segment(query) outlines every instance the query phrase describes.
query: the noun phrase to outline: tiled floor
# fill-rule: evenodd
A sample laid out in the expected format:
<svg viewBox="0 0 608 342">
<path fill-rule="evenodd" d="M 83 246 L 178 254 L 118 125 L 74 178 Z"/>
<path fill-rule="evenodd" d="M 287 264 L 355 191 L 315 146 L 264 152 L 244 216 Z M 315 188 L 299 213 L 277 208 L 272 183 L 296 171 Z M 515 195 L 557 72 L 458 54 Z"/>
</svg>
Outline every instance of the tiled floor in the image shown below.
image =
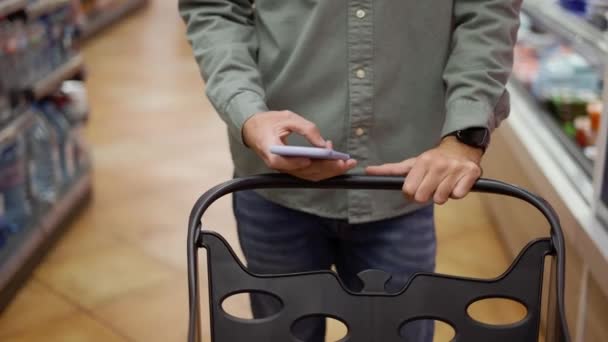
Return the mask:
<svg viewBox="0 0 608 342">
<path fill-rule="evenodd" d="M 184 38 L 183 27 L 177 16 L 175 1 L 155 0 L 146 10 L 107 32 L 87 45 L 85 52 L 89 74 L 88 85 L 93 111 L 88 133 L 95 155 L 95 197 L 93 203 L 73 224 L 0 319 L 0 340 L 4 342 L 23 341 L 93 342 L 130 341 L 184 341 L 186 333 L 185 231 L 188 212 L 196 197 L 207 188 L 228 178 L 231 174 L 225 131 L 222 124 L 204 97 L 202 83 Z M 471 196 L 467 200 L 451 203 L 438 210 L 437 219 L 440 245 L 439 271 L 451 274 L 486 277 L 493 277 L 505 270 L 509 262 L 478 196 Z M 207 217 L 206 225 L 222 232 L 232 243 L 236 243 L 233 221 L 230 215 L 230 202 L 225 198 L 212 208 Z M 489 306 L 480 310 L 488 320 L 501 321 L 519 313 L 509 307 Z M 436 341 L 447 341 L 445 331 L 441 328 Z M 332 336 L 340 332 L 332 327 Z"/>
</svg>

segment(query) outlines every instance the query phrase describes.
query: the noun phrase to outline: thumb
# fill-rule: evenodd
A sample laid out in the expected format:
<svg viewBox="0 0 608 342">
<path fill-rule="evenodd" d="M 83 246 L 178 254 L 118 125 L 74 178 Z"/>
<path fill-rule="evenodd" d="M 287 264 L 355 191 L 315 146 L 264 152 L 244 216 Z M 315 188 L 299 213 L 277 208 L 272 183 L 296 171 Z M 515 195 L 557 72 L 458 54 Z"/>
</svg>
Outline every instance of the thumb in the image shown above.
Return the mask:
<svg viewBox="0 0 608 342">
<path fill-rule="evenodd" d="M 415 158 L 412 158 L 399 163 L 389 163 L 377 166 L 370 166 L 366 168 L 366 172 L 368 175 L 387 176 L 405 176 L 412 168 L 416 160 Z"/>
</svg>

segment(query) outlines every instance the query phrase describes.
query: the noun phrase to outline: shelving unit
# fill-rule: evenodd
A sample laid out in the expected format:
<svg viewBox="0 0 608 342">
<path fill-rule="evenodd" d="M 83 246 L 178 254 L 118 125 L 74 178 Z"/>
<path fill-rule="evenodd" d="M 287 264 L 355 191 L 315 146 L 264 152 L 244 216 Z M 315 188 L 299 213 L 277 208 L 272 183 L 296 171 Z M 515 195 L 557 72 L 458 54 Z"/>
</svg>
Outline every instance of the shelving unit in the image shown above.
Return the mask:
<svg viewBox="0 0 608 342">
<path fill-rule="evenodd" d="M 83 175 L 67 189 L 56 204 L 47 211 L 42 213 L 36 221 L 13 241 L 10 247 L 4 251 L 0 258 L 0 311 L 5 308 L 23 283 L 31 273 L 34 267 L 41 259 L 62 232 L 66 222 L 83 206 L 87 203 L 91 196 L 92 190 L 92 177 L 88 172 Z"/>
<path fill-rule="evenodd" d="M 33 115 L 31 112 L 27 112 L 15 119 L 3 128 L 0 131 L 0 143 L 4 142 L 15 137 L 15 135 L 24 130 L 33 122 Z"/>
<path fill-rule="evenodd" d="M 82 40 L 86 40 L 110 26 L 122 18 L 147 5 L 148 1 L 146 0 L 126 0 L 121 4 L 114 7 L 109 11 L 101 13 L 95 17 L 90 19 L 86 25 L 82 28 L 80 36 Z"/>
<path fill-rule="evenodd" d="M 46 253 L 62 232 L 66 222 L 81 208 L 87 204 L 92 192 L 92 176 L 89 166 L 74 182 L 65 188 L 57 203 L 51 207 L 43 210 L 35 215 L 29 226 L 11 240 L 8 247 L 4 248 L 0 254 L 0 310 L 1 312 L 14 296 L 24 281 L 28 278 L 34 267 Z M 0 143 L 12 138 L 29 127 L 34 122 L 34 114 L 29 111 L 19 116 L 0 131 Z"/>
<path fill-rule="evenodd" d="M 568 119 L 560 120 L 558 110 L 568 108 L 558 108 L 553 115 L 549 107 L 559 100 L 559 93 L 554 102 L 537 98 L 527 85 L 532 77 L 528 78 L 525 72 L 536 73 L 542 65 L 540 53 L 546 52 L 557 45 L 551 43 L 555 39 L 590 63 L 604 83 L 602 102 L 604 106 L 603 119 L 608 121 L 608 94 L 607 83 L 608 41 L 607 34 L 586 21 L 584 17 L 573 14 L 561 7 L 558 0 L 523 0 L 523 11 L 531 20 L 533 31 L 540 40 L 523 42 L 520 64 L 520 75 L 515 75 L 508 87 L 511 94 L 512 111 L 510 116 L 494 134 L 492 145 L 485 158 L 484 170 L 487 176 L 521 186 L 545 198 L 555 209 L 560 217 L 566 238 L 565 245 L 568 251 L 566 270 L 566 304 L 571 307 L 567 314 L 570 326 L 578 341 L 607 341 L 608 331 L 604 317 L 599 314 L 608 302 L 608 274 L 605 270 L 608 265 L 608 226 L 597 219 L 594 207 L 596 189 L 593 184 L 595 166 L 592 160 L 587 158 L 577 142 L 564 132 L 564 125 Z M 486 204 L 504 242 L 513 258 L 531 237 L 546 233 L 546 223 L 543 218 L 530 215 L 524 206 L 498 198 L 488 197 Z M 536 60 L 525 54 L 537 46 L 539 53 Z M 554 36 L 543 41 L 544 32 Z M 522 76 L 522 82 L 517 81 L 517 76 Z M 575 88 L 575 82 L 567 86 Z M 542 91 L 542 85 L 534 90 Z"/>
<path fill-rule="evenodd" d="M 0 248 L 0 312 L 5 308 L 40 261 L 67 226 L 67 221 L 84 206 L 87 204 L 92 192 L 92 178 L 90 158 L 86 150 L 79 149 L 79 153 L 84 154 L 77 170 L 66 183 L 57 186 L 58 200 L 52 204 L 44 204 L 39 201 L 32 201 L 32 211 L 24 225 L 20 223 L 19 230 L 6 233 L 6 244 Z M 49 73 L 27 86 L 18 85 L 6 87 L 6 91 L 24 101 L 14 105 L 19 107 L 34 106 L 36 102 L 47 98 L 60 88 L 63 81 L 75 79 L 84 79 L 84 56 L 72 47 L 62 52 L 70 57 L 62 64 Z M 0 0 L 0 17 L 16 16 L 27 21 L 34 20 L 63 6 L 68 6 L 71 0 L 41 0 L 28 4 L 27 0 Z M 0 126 L 0 143 L 10 143 L 13 138 L 27 130 L 36 120 L 37 115 L 43 115 L 33 112 L 15 114 L 15 119 L 8 123 Z M 12 108 L 16 113 L 21 109 Z"/>
<path fill-rule="evenodd" d="M 71 59 L 48 75 L 31 86 L 26 92 L 33 100 L 40 100 L 49 95 L 59 87 L 63 81 L 74 78 L 78 76 L 82 77 L 84 70 L 84 59 L 81 54 L 77 54 L 71 58 Z"/>
</svg>

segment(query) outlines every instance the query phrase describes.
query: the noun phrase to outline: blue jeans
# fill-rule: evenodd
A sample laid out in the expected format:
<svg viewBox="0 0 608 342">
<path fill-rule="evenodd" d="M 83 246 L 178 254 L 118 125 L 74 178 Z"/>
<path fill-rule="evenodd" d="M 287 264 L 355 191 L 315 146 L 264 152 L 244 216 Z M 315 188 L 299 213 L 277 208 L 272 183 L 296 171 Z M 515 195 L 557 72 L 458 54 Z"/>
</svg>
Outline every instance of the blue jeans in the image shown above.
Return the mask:
<svg viewBox="0 0 608 342">
<path fill-rule="evenodd" d="M 361 224 L 350 224 L 345 220 L 329 219 L 287 208 L 269 201 L 251 190 L 234 193 L 233 205 L 241 245 L 250 271 L 260 274 L 279 274 L 323 270 L 329 270 L 334 264 L 339 276 L 349 289 L 360 292 L 362 285 L 356 274 L 368 269 L 380 269 L 393 275 L 386 287 L 387 292 L 399 292 L 415 272 L 432 272 L 435 268 L 436 246 L 433 206 L 429 206 L 410 214 L 391 219 Z M 324 342 L 326 328 L 324 319 L 310 319 L 296 326 L 294 333 L 300 340 L 307 342 Z M 433 342 L 434 326 L 432 321 L 418 321 L 404 327 L 401 332 L 404 342 Z M 253 317 L 264 317 L 276 310 L 274 301 L 268 301 L 263 297 L 251 295 Z"/>
</svg>

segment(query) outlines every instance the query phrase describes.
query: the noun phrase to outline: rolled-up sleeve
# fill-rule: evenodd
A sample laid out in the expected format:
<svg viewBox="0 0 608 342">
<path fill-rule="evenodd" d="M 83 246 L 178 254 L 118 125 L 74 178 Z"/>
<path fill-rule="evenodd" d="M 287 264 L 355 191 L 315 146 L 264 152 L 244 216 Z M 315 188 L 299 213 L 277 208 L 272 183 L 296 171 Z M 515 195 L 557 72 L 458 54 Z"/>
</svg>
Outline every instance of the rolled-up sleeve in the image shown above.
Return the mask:
<svg viewBox="0 0 608 342">
<path fill-rule="evenodd" d="M 268 110 L 265 100 L 265 94 L 256 60 L 258 45 L 254 26 L 254 17 L 253 8 L 250 0 L 179 0 L 179 12 L 186 24 L 188 37 L 203 77 L 206 82 L 206 94 L 213 106 L 228 126 L 231 135 L 238 141 L 242 141 L 242 126 L 247 119 L 256 113 Z"/>
<path fill-rule="evenodd" d="M 444 80 L 446 88 L 446 105 L 447 115 L 442 132 L 444 136 L 456 131 L 472 127 L 485 127 L 493 131 L 508 115 L 510 110 L 508 93 L 506 89 L 506 84 L 511 73 L 513 61 L 513 50 L 519 26 L 519 16 L 522 0 L 454 0 L 454 28 L 450 55 L 444 71 Z"/>
</svg>

